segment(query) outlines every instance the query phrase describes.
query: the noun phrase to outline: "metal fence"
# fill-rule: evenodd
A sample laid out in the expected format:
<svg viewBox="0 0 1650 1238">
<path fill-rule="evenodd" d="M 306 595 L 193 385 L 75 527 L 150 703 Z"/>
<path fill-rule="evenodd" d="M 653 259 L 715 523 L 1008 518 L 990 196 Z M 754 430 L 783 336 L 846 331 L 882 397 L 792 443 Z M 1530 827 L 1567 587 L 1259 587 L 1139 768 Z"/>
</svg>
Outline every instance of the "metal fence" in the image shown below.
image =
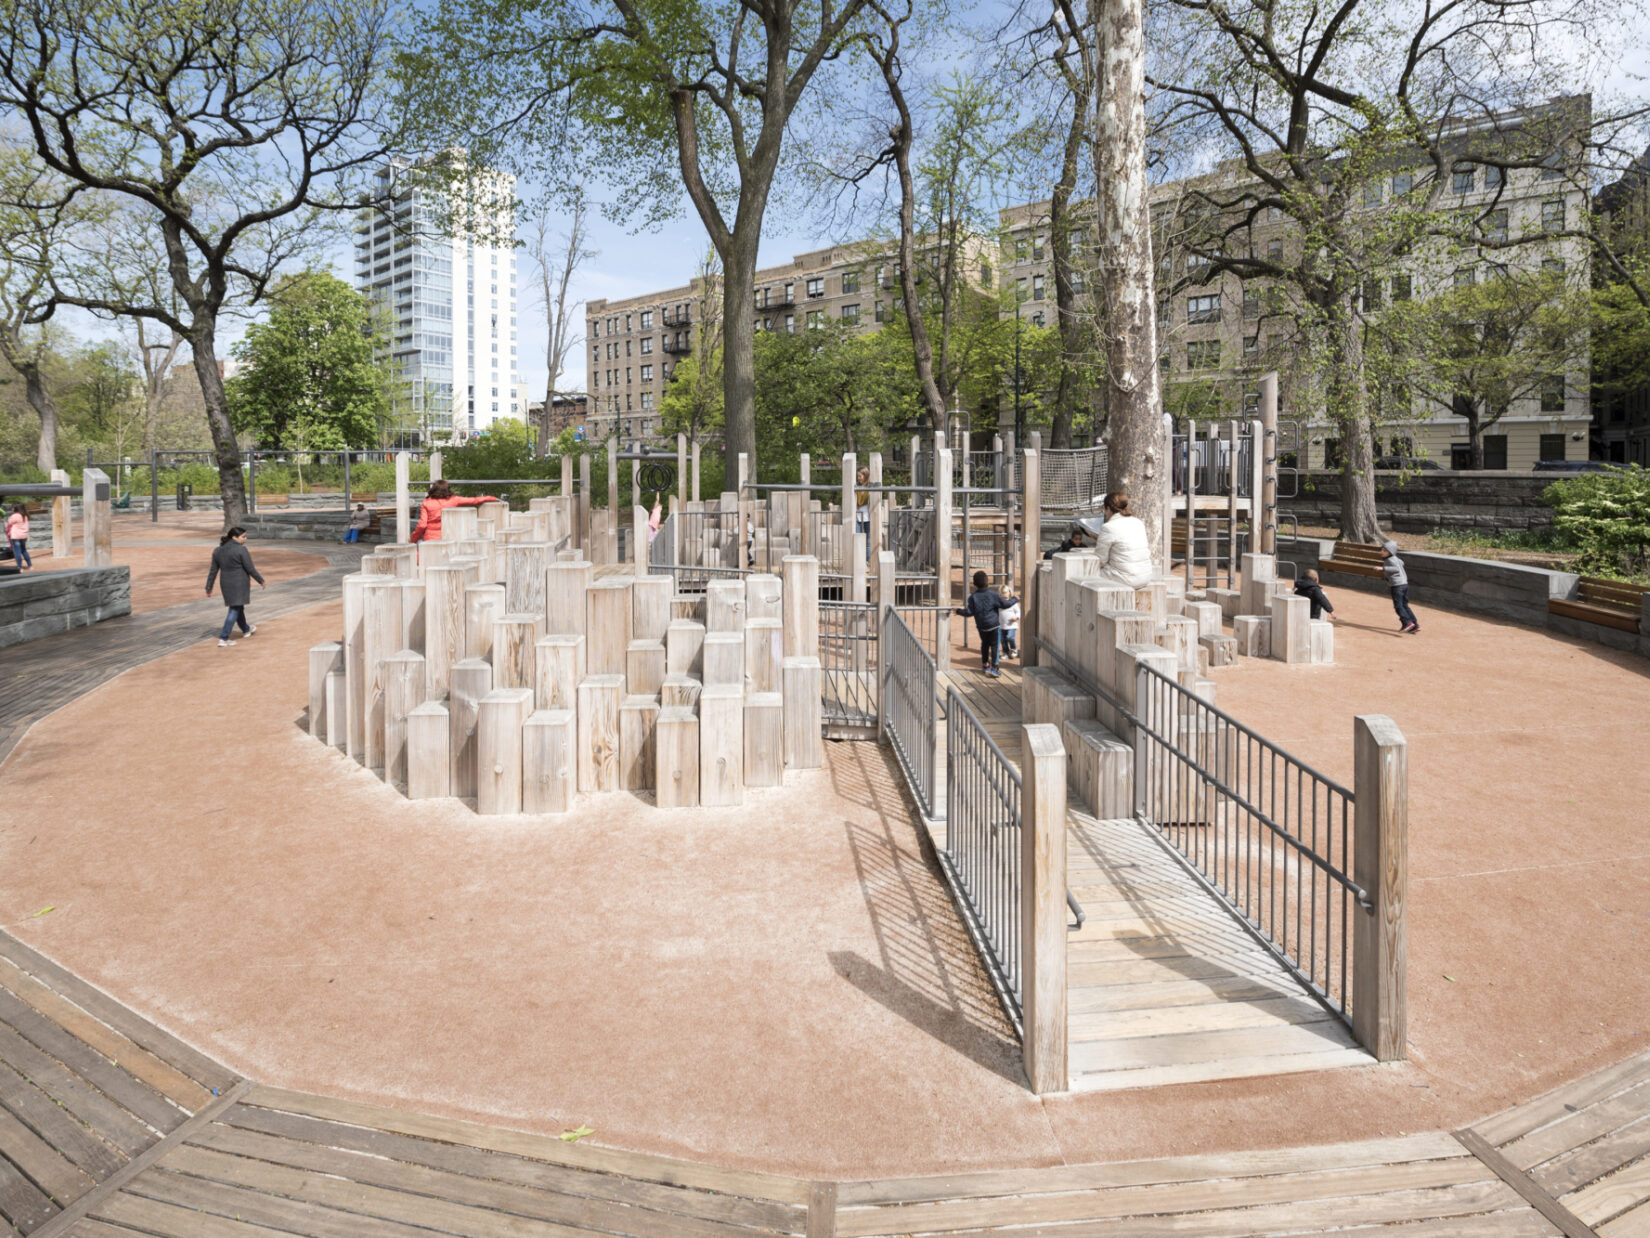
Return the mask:
<svg viewBox="0 0 1650 1238">
<path fill-rule="evenodd" d="M 1021 777 L 956 690 L 948 686 L 946 701 L 946 844 L 939 857 L 955 893 L 960 912 L 1016 1033 L 1023 1035 L 1021 992 Z"/>
<path fill-rule="evenodd" d="M 936 664 L 919 637 L 907 625 L 901 613 L 886 607 L 881 615 L 880 653 L 883 670 L 881 690 L 887 694 L 886 710 L 888 737 L 923 814 L 930 819 L 944 819 L 946 809 L 938 796 L 937 742 L 939 718 Z"/>
<path fill-rule="evenodd" d="M 1155 828 L 1211 893 L 1245 923 L 1256 938 L 1332 1012 L 1349 1022 L 1349 974 L 1356 907 L 1369 908 L 1368 895 L 1353 881 L 1354 794 L 1149 666 L 1136 666 L 1132 708 L 1087 675 L 1060 648 L 1044 640 L 1038 646 L 1054 666 L 1102 702 L 1134 749 L 1133 795 L 1135 817 Z"/>
<path fill-rule="evenodd" d="M 874 606 L 868 603 L 821 600 L 818 605 L 820 658 L 824 680 L 823 721 L 826 731 L 848 736 L 874 737 L 878 716 L 877 681 L 878 656 Z"/>
<path fill-rule="evenodd" d="M 1327 1007 L 1344 1018 L 1349 1014 L 1349 973 L 1355 912 L 1369 900 L 1353 879 L 1354 799 L 1352 791 L 1323 775 L 1152 668 L 1141 665 L 1135 669 L 1135 799 L 1137 812 L 1154 825 L 1215 893 Z"/>
</svg>

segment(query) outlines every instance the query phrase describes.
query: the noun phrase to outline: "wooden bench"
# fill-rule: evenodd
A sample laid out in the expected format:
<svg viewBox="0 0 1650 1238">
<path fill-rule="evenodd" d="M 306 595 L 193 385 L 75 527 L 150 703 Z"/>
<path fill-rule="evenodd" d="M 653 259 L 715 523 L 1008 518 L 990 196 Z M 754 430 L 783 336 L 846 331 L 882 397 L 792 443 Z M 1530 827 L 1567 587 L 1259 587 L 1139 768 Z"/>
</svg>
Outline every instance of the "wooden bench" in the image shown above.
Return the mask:
<svg viewBox="0 0 1650 1238">
<path fill-rule="evenodd" d="M 1333 557 L 1319 561 L 1319 569 L 1375 578 L 1383 577 L 1382 565 L 1384 561 L 1381 546 L 1345 541 L 1336 541 Z"/>
<path fill-rule="evenodd" d="M 285 493 L 277 494 L 271 494 L 259 493 L 256 497 L 257 507 L 286 507 L 290 505 L 290 494 Z"/>
<path fill-rule="evenodd" d="M 1549 598 L 1548 612 L 1629 632 L 1638 632 L 1643 611 L 1644 598 L 1650 587 L 1590 577 L 1580 577 L 1577 600 Z"/>
</svg>

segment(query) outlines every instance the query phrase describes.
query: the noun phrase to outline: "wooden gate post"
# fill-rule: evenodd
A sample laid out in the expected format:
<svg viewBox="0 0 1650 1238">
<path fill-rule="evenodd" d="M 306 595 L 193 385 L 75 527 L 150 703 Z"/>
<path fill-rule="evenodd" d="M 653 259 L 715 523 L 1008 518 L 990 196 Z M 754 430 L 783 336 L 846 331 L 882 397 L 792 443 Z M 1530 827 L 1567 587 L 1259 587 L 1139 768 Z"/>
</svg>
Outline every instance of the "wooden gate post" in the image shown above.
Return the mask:
<svg viewBox="0 0 1650 1238">
<path fill-rule="evenodd" d="M 1022 668 L 1040 666 L 1037 637 L 1040 629 L 1040 614 L 1037 596 L 1038 570 L 1041 561 L 1040 500 L 1040 457 L 1036 448 L 1025 451 L 1022 520 L 1022 561 L 1018 595 L 1021 599 L 1020 658 Z"/>
<path fill-rule="evenodd" d="M 89 467 L 83 470 L 82 483 L 83 567 L 109 567 L 112 563 L 112 529 L 111 484 L 107 475 L 100 469 Z"/>
<path fill-rule="evenodd" d="M 1380 1061 L 1403 1060 L 1407 1055 L 1407 937 L 1405 921 L 1407 894 L 1407 742 L 1391 719 L 1378 714 L 1354 718 L 1355 772 L 1355 826 L 1354 881 L 1367 893 L 1373 908 L 1359 917 L 1354 937 L 1352 991 L 1353 1032 L 1357 1040 Z"/>
<path fill-rule="evenodd" d="M 394 465 L 396 500 L 396 544 L 407 544 L 410 540 L 410 456 L 406 451 L 396 453 Z"/>
<path fill-rule="evenodd" d="M 1036 1094 L 1068 1091 L 1068 1036 L 1066 912 L 1067 867 L 1066 848 L 1066 755 L 1060 730 L 1051 724 L 1030 724 L 1022 727 L 1021 865 L 1023 1062 L 1029 1085 Z"/>
<path fill-rule="evenodd" d="M 73 545 L 72 520 L 72 497 L 63 494 L 52 500 L 52 558 L 65 560 L 71 556 Z M 70 474 L 65 470 L 51 470 L 50 479 L 53 484 L 67 489 L 72 485 Z M 155 460 L 151 456 L 151 472 L 155 466 Z"/>
</svg>

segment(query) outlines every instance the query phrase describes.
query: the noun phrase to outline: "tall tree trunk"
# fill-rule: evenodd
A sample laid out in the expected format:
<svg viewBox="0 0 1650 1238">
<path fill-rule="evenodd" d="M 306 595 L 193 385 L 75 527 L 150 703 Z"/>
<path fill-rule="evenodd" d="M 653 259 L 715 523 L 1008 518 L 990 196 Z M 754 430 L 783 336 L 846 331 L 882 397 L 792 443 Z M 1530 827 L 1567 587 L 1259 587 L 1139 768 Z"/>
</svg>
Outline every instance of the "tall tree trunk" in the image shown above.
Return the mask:
<svg viewBox="0 0 1650 1238">
<path fill-rule="evenodd" d="M 724 416 L 724 487 L 736 485 L 739 453 L 749 456 L 752 480 L 756 477 L 756 449 L 754 397 L 754 345 L 755 331 L 752 301 L 760 229 L 735 230 L 719 253 L 723 265 L 722 316 Z M 709 356 L 698 358 L 701 366 L 709 364 Z"/>
<path fill-rule="evenodd" d="M 1467 418 L 1467 427 L 1469 443 L 1469 468 L 1473 470 L 1481 470 L 1485 468 L 1484 455 L 1484 428 L 1477 414 L 1476 401 L 1473 407 L 1473 414 Z"/>
<path fill-rule="evenodd" d="M 37 467 L 48 475 L 57 468 L 58 415 L 55 403 L 44 381 L 40 365 L 35 363 L 18 367 L 25 378 L 27 401 L 37 414 L 40 425 L 37 450 Z"/>
<path fill-rule="evenodd" d="M 1168 449 L 1162 416 L 1155 330 L 1153 271 L 1145 144 L 1143 0 L 1099 0 L 1096 37 L 1100 65 L 1095 142 L 1096 181 L 1101 195 L 1099 262 L 1102 281 L 1109 419 L 1109 490 L 1129 493 L 1132 512 L 1144 521 L 1153 560 L 1166 571 L 1168 547 L 1163 544 L 1164 486 Z"/>
<path fill-rule="evenodd" d="M 1078 359 L 1082 352 L 1083 332 L 1076 311 L 1072 274 L 1070 199 L 1074 192 L 1091 96 L 1083 75 L 1076 73 L 1077 88 L 1073 94 L 1073 111 L 1063 151 L 1060 175 L 1054 187 L 1050 215 L 1050 226 L 1057 316 L 1061 345 L 1061 360 L 1050 443 L 1052 448 L 1065 449 L 1071 447 L 1071 432 L 1081 394 Z"/>
<path fill-rule="evenodd" d="M 200 325 L 198 320 L 206 315 L 197 311 L 197 325 L 190 338 L 194 366 L 201 390 L 218 466 L 225 530 L 245 520 L 247 512 L 245 485 L 241 470 L 241 459 L 228 413 L 226 393 L 216 360 L 214 333 L 211 325 Z"/>
<path fill-rule="evenodd" d="M 1384 537 L 1378 523 L 1375 498 L 1374 453 L 1367 412 L 1367 394 L 1361 330 L 1348 296 L 1336 297 L 1330 311 L 1332 368 L 1329 393 L 1335 420 L 1344 442 L 1341 497 L 1340 534 L 1344 540 L 1378 544 Z"/>
</svg>

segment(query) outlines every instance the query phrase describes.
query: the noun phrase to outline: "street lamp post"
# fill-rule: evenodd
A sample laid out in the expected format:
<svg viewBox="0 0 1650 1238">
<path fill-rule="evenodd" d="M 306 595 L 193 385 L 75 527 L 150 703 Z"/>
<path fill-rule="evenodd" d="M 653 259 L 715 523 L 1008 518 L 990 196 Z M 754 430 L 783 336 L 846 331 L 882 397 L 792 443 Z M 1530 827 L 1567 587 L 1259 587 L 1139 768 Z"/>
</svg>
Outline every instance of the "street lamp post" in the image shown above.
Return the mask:
<svg viewBox="0 0 1650 1238">
<path fill-rule="evenodd" d="M 1016 435 L 1016 443 L 1023 444 L 1027 442 L 1026 433 L 1021 402 L 1021 309 L 1024 299 L 1016 292 L 1016 330 L 1015 353 L 1014 402 L 1014 415 Z"/>
</svg>

